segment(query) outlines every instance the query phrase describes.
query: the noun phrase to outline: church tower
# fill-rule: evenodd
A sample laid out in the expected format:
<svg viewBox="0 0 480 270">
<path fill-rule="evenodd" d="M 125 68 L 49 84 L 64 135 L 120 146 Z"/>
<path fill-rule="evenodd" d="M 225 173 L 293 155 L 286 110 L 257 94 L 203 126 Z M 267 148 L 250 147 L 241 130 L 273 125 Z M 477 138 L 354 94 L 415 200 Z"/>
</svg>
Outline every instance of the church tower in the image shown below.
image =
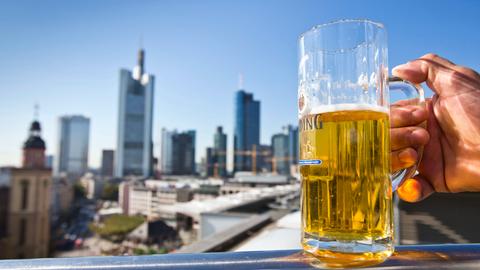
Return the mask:
<svg viewBox="0 0 480 270">
<path fill-rule="evenodd" d="M 40 123 L 36 120 L 34 120 L 31 125 L 29 132 L 29 136 L 23 147 L 23 157 L 22 168 L 35 168 L 39 169 L 45 167 L 45 150 L 46 148 L 44 140 L 41 137 L 41 128 Z"/>
</svg>

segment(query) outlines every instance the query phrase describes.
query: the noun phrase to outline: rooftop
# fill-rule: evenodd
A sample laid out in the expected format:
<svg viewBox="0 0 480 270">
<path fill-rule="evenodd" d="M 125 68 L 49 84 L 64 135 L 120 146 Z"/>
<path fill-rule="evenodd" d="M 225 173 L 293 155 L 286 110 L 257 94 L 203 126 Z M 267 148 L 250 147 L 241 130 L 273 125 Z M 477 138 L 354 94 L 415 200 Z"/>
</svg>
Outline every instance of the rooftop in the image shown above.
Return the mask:
<svg viewBox="0 0 480 270">
<path fill-rule="evenodd" d="M 289 194 L 296 191 L 300 188 L 298 184 L 294 184 L 290 185 L 285 185 L 253 189 L 243 192 L 221 196 L 212 199 L 200 201 L 191 201 L 183 203 L 178 203 L 162 208 L 162 211 L 181 213 L 198 219 L 201 213 L 208 212 L 218 212 L 241 206 L 259 200 L 276 197 Z"/>
</svg>

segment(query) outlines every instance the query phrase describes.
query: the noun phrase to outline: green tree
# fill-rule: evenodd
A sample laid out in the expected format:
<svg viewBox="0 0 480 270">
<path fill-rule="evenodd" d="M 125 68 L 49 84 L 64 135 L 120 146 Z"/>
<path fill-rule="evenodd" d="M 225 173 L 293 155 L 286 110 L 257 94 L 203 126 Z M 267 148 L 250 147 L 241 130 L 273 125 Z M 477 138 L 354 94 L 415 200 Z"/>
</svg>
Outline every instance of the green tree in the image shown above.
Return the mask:
<svg viewBox="0 0 480 270">
<path fill-rule="evenodd" d="M 91 223 L 89 226 L 92 231 L 100 235 L 101 237 L 115 241 L 118 241 L 124 239 L 126 235 L 143 223 L 145 221 L 144 217 L 140 216 L 117 215 L 113 215 L 106 218 L 102 224 L 98 224 Z"/>
<path fill-rule="evenodd" d="M 119 188 L 117 184 L 107 183 L 104 186 L 101 196 L 101 199 L 104 200 L 117 201 L 118 199 L 118 192 Z"/>
<path fill-rule="evenodd" d="M 86 196 L 86 191 L 84 187 L 79 183 L 78 182 L 74 184 L 74 198 L 75 200 L 85 198 Z"/>
</svg>

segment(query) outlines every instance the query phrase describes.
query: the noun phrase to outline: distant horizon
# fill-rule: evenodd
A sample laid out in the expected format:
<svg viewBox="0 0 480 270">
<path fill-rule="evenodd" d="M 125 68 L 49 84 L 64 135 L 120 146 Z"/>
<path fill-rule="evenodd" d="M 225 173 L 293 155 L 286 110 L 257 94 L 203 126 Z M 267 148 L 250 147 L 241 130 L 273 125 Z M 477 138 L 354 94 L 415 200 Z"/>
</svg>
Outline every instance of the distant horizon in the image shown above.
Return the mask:
<svg viewBox="0 0 480 270">
<path fill-rule="evenodd" d="M 234 97 L 238 84 L 238 74 L 244 74 L 243 90 L 253 94 L 261 103 L 261 144 L 270 144 L 271 135 L 282 132 L 283 125 L 297 125 L 297 37 L 315 25 L 343 18 L 366 18 L 383 23 L 389 34 L 389 69 L 430 52 L 437 53 L 456 63 L 479 70 L 480 50 L 476 47 L 480 42 L 480 36 L 472 34 L 479 23 L 480 2 L 470 1 L 452 2 L 442 1 L 405 1 L 400 7 L 392 2 L 369 1 L 360 3 L 347 1 L 249 1 L 123 1 L 49 1 L 20 0 L 0 2 L 0 32 L 6 41 L 0 43 L 0 82 L 0 124 L 7 128 L 0 135 L 0 166 L 20 166 L 22 147 L 28 135 L 28 129 L 34 118 L 34 104 L 40 104 L 38 119 L 42 126 L 42 136 L 46 142 L 48 155 L 56 155 L 58 124 L 58 118 L 65 115 L 81 115 L 90 118 L 89 168 L 101 168 L 101 150 L 106 149 L 116 150 L 116 135 L 118 112 L 119 70 L 125 69 L 131 70 L 135 65 L 140 36 L 146 52 L 146 72 L 155 76 L 153 132 L 154 156 L 159 158 L 161 129 L 195 130 L 197 134 L 196 163 L 205 155 L 206 148 L 213 145 L 213 135 L 217 126 L 222 126 L 228 138 L 229 168 L 232 162 L 234 112 Z M 418 20 L 404 18 L 413 11 L 420 13 Z"/>
</svg>

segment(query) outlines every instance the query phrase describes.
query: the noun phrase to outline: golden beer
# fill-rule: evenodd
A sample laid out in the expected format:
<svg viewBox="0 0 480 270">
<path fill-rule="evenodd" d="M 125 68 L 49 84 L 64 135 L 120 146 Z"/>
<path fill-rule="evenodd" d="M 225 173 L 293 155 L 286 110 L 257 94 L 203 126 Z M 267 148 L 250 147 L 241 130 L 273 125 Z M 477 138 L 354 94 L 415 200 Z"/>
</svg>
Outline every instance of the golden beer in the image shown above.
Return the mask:
<svg viewBox="0 0 480 270">
<path fill-rule="evenodd" d="M 355 266 L 377 263 L 386 259 L 393 251 L 392 239 L 393 235 L 392 193 L 390 175 L 390 155 L 389 114 L 383 111 L 357 109 L 359 110 L 344 110 L 306 115 L 299 120 L 300 138 L 300 169 L 302 184 L 302 244 L 305 250 L 317 257 L 330 266 Z"/>
</svg>

